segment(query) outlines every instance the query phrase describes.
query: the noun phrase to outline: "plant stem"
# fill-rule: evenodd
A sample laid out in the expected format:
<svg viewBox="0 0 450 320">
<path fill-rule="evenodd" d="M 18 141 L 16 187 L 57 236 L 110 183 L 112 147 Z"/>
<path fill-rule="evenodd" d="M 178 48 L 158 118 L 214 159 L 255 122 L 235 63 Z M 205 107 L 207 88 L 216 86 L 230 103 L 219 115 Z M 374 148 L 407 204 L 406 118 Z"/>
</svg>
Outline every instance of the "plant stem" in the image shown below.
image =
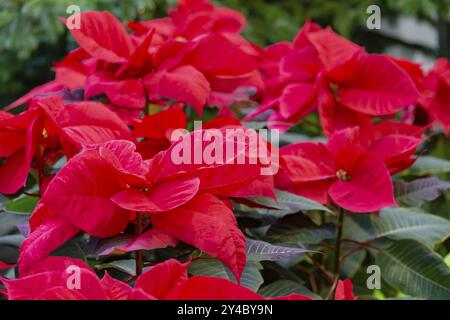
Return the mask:
<svg viewBox="0 0 450 320">
<path fill-rule="evenodd" d="M 341 207 L 339 210 L 338 221 L 336 226 L 337 232 L 336 239 L 335 252 L 335 256 L 334 273 L 336 277 L 339 277 L 340 267 L 340 262 L 341 246 L 343 229 L 344 215 L 344 211 Z"/>
<path fill-rule="evenodd" d="M 135 252 L 136 270 L 136 277 L 138 277 L 142 274 L 143 270 L 143 255 L 142 250 L 138 250 Z M 141 217 L 142 217 L 141 213 L 136 213 L 135 232 L 135 236 L 140 236 L 142 233 L 142 221 Z"/>
<path fill-rule="evenodd" d="M 37 163 L 38 175 L 39 195 L 42 196 L 43 192 L 42 187 L 41 189 L 42 185 L 45 175 L 45 162 L 44 158 L 43 151 L 40 146 L 39 148 L 38 146 L 37 157 Z"/>
<path fill-rule="evenodd" d="M 325 299 L 329 300 L 333 294 L 337 286 L 339 280 L 340 266 L 340 262 L 341 246 L 343 229 L 344 215 L 344 210 L 341 208 L 339 208 L 338 217 L 338 221 L 336 225 L 337 234 L 336 237 L 335 252 L 334 275 L 334 280 L 328 293 Z"/>
</svg>

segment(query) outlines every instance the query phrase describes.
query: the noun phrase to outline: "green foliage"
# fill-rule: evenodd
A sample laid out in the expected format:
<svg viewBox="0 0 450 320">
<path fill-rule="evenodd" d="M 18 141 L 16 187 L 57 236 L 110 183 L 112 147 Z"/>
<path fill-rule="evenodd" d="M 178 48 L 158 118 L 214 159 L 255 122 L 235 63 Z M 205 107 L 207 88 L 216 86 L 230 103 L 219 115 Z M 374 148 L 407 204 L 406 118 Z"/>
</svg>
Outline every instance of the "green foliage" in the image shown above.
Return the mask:
<svg viewBox="0 0 450 320">
<path fill-rule="evenodd" d="M 39 199 L 40 198 L 36 197 L 24 195 L 15 199 L 7 201 L 5 209 L 9 212 L 26 213 L 31 213 L 36 205 Z"/>
<path fill-rule="evenodd" d="M 315 299 L 321 299 L 320 296 L 313 293 L 303 285 L 297 282 L 290 280 L 286 280 L 278 280 L 272 283 L 261 288 L 259 292 L 260 294 L 266 297 L 274 297 L 288 295 L 293 293 L 297 293 L 303 295 L 308 296 Z"/>
<path fill-rule="evenodd" d="M 385 209 L 377 215 L 371 214 L 346 215 L 343 223 L 341 277 L 351 277 L 356 289 L 373 297 L 392 298 L 404 293 L 415 298 L 436 299 L 450 299 L 450 252 L 448 238 L 450 234 L 450 193 L 434 192 L 441 181 L 430 184 L 413 183 L 419 178 L 435 176 L 447 181 L 450 170 L 449 140 L 439 136 L 431 153 L 420 157 L 414 165 L 401 176 L 401 192 L 397 193 L 398 202 L 407 207 Z M 326 295 L 331 285 L 327 270 L 331 270 L 335 260 L 336 225 L 337 221 L 335 208 L 283 191 L 276 191 L 277 201 L 264 197 L 252 198 L 248 201 L 267 207 L 255 209 L 251 205 L 235 204 L 238 221 L 245 231 L 246 235 L 255 239 L 247 242 L 248 261 L 241 279 L 241 284 L 268 297 L 298 293 L 316 298 Z M 169 0 L 79 0 L 75 1 L 61 0 L 2 0 L 0 7 L 0 104 L 5 104 L 37 84 L 41 84 L 53 76 L 48 70 L 51 62 L 62 58 L 73 45 L 63 25 L 57 18 L 66 16 L 67 5 L 76 4 L 83 10 L 108 10 L 123 20 L 147 19 L 162 15 L 168 6 L 176 2 Z M 418 17 L 435 24 L 439 13 L 443 19 L 449 19 L 449 1 L 415 0 L 351 0 L 347 1 L 309 0 L 254 1 L 236 0 L 216 2 L 239 9 L 250 20 L 244 36 L 261 46 L 293 38 L 308 16 L 324 25 L 330 24 L 340 33 L 353 39 L 360 39 L 371 32 L 361 30 L 367 18 L 366 7 L 372 4 L 378 4 L 387 18 L 394 19 L 400 13 Z M 25 237 L 17 234 L 17 226 L 26 221 L 39 198 L 28 196 L 6 198 L 0 197 L 0 261 L 16 261 L 18 248 Z M 70 240 L 53 254 L 85 259 L 99 270 L 111 269 L 128 277 L 135 275 L 135 262 L 131 252 L 119 258 L 113 256 L 97 257 L 95 251 L 79 245 L 87 239 Z M 155 262 L 171 258 L 192 259 L 189 274 L 221 277 L 236 282 L 232 273 L 222 262 L 182 246 L 162 252 L 154 251 L 145 253 Z M 384 283 L 379 291 L 369 291 L 365 286 L 366 277 L 365 268 L 375 263 L 380 266 Z M 282 136 L 282 143 L 319 139 L 316 131 L 302 129 L 301 133 L 291 132 Z M 264 124 L 251 123 L 255 128 Z M 322 265 L 325 271 L 318 269 L 317 265 Z"/>
<path fill-rule="evenodd" d="M 377 263 L 382 271 L 383 279 L 393 286 L 401 291 L 414 297 L 429 299 L 450 299 L 450 270 L 441 257 L 426 247 L 416 242 L 408 240 L 405 240 L 394 243 L 393 245 L 377 254 Z"/>
<path fill-rule="evenodd" d="M 227 279 L 232 281 L 237 282 L 231 271 L 223 263 L 216 259 L 203 259 L 194 261 L 190 264 L 189 271 L 192 275 L 196 275 L 216 277 Z M 254 291 L 258 291 L 259 287 L 263 284 L 264 280 L 260 272 L 262 268 L 261 263 L 253 261 L 249 261 L 246 265 L 242 274 L 240 284 Z"/>
</svg>

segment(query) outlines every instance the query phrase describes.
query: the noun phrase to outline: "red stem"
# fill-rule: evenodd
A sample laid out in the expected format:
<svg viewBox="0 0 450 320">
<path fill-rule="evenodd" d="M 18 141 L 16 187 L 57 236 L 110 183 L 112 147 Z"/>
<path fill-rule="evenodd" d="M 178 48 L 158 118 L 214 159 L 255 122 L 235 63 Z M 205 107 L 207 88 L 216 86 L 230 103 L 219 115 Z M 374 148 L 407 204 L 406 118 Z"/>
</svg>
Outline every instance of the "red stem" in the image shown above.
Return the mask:
<svg viewBox="0 0 450 320">
<path fill-rule="evenodd" d="M 136 277 L 138 277 L 142 274 L 143 270 L 143 254 L 142 250 L 138 250 L 135 252 L 136 270 Z M 135 230 L 135 235 L 137 236 L 141 235 L 143 230 L 142 223 L 142 217 L 141 213 L 136 213 Z"/>
</svg>

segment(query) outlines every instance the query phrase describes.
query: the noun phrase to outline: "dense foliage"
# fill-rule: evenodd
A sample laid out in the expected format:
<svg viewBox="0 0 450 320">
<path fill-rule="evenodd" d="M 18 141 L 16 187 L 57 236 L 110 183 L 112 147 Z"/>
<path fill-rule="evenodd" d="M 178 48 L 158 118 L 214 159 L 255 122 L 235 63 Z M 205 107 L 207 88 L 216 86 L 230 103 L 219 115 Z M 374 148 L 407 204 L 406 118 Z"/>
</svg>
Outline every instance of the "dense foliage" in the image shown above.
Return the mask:
<svg viewBox="0 0 450 320">
<path fill-rule="evenodd" d="M 430 71 L 411 61 L 373 53 L 309 19 L 291 40 L 260 47 L 243 36 L 247 21 L 239 11 L 212 5 L 206 0 L 180 0 L 164 18 L 123 23 L 108 11 L 86 11 L 81 14 L 79 28 L 69 28 L 77 47 L 53 65 L 54 80 L 41 84 L 0 111 L 0 291 L 7 299 L 294 299 L 298 300 L 327 299 L 345 300 L 382 298 L 450 299 L 449 243 L 450 227 L 446 176 L 450 171 L 447 137 L 450 133 L 450 61 L 440 57 Z"/>
</svg>

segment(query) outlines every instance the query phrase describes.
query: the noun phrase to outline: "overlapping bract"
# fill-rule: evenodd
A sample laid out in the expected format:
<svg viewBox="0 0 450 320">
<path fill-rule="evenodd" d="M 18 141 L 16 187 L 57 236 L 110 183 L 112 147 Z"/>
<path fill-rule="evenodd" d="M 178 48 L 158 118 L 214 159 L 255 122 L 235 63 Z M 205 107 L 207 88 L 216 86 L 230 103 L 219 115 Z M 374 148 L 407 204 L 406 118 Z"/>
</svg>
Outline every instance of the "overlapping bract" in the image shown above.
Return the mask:
<svg viewBox="0 0 450 320">
<path fill-rule="evenodd" d="M 16 280 L 0 279 L 6 287 L 5 295 L 11 300 L 157 300 L 264 300 L 262 296 L 246 288 L 225 279 L 211 277 L 195 276 L 188 279 L 187 269 L 190 263 L 181 263 L 176 260 L 168 260 L 153 267 L 144 273 L 136 280 L 134 288 L 125 283 L 113 278 L 107 273 L 100 280 L 93 270 L 83 262 L 79 260 L 61 257 L 50 257 L 34 266 L 26 276 Z M 311 300 L 311 298 L 297 294 L 281 297 L 275 299 L 298 300 Z M 79 280 L 74 280 L 74 275 L 79 276 Z"/>
<path fill-rule="evenodd" d="M 378 125 L 373 125 L 363 128 L 355 127 L 336 131 L 329 139 L 327 144 L 307 142 L 292 144 L 280 149 L 281 159 L 281 169 L 276 178 L 276 185 L 280 188 L 315 200 L 325 204 L 334 202 L 340 207 L 353 212 L 375 212 L 385 207 L 396 205 L 394 198 L 393 187 L 390 175 L 403 170 L 411 165 L 414 161 L 413 155 L 421 142 L 422 129 L 400 123 L 386 123 Z"/>
<path fill-rule="evenodd" d="M 25 185 L 29 170 L 34 160 L 39 163 L 35 166 L 44 166 L 46 161 L 56 161 L 61 154 L 71 157 L 77 153 L 83 145 L 100 143 L 115 139 L 132 139 L 131 131 L 121 119 L 113 112 L 108 109 L 101 103 L 88 101 L 69 103 L 65 105 L 61 95 L 57 95 L 33 100 L 28 110 L 16 116 L 5 112 L 0 112 L 0 158 L 7 159 L 0 167 L 0 192 L 6 194 L 13 194 Z"/>
<path fill-rule="evenodd" d="M 267 110 L 274 110 L 268 119 L 271 127 L 286 130 L 313 111 L 318 110 L 324 131 L 327 135 L 345 127 L 370 123 L 370 116 L 390 115 L 409 105 L 416 103 L 419 97 L 418 90 L 409 75 L 388 56 L 369 54 L 362 48 L 336 34 L 329 28 L 323 29 L 315 23 L 307 22 L 298 34 L 292 43 L 279 43 L 267 48 L 262 58 L 262 71 L 267 85 L 262 106 L 251 118 Z"/>
<path fill-rule="evenodd" d="M 83 12 L 80 17 L 80 28 L 70 30 L 79 47 L 70 53 L 61 61 L 55 64 L 55 80 L 13 103 L 10 108 L 14 107 L 25 102 L 34 95 L 66 88 L 70 90 L 83 89 L 85 100 L 102 94 L 107 96 L 111 108 L 130 120 L 139 115 L 149 101 L 164 103 L 168 100 L 176 100 L 190 105 L 201 115 L 203 107 L 209 101 L 222 107 L 228 106 L 227 102 L 238 99 L 242 96 L 234 92 L 241 86 L 259 88 L 263 85 L 257 69 L 259 49 L 245 40 L 239 33 L 245 24 L 245 18 L 239 13 L 229 9 L 216 8 L 206 1 L 186 1 L 179 3 L 178 9 L 172 10 L 168 18 L 128 24 L 135 31 L 130 35 L 119 20 L 107 12 Z"/>
<path fill-rule="evenodd" d="M 248 186 L 260 175 L 260 164 L 234 165 L 234 159 L 226 159 L 226 154 L 221 162 L 209 164 L 174 163 L 175 149 L 187 144 L 194 146 L 195 135 L 208 135 L 208 130 L 197 131 L 184 136 L 168 150 L 160 153 L 151 160 L 143 160 L 141 155 L 135 151 L 134 142 L 115 140 L 98 145 L 88 147 L 69 161 L 52 180 L 31 219 L 32 232 L 21 248 L 22 253 L 19 265 L 22 271 L 26 270 L 80 230 L 94 236 L 106 238 L 119 235 L 134 218 L 137 212 L 150 215 L 151 224 L 159 230 L 196 247 L 224 261 L 239 279 L 245 264 L 245 239 L 237 225 L 232 211 L 226 203 L 217 197 L 227 197 Z M 193 148 L 192 155 L 199 151 Z M 224 139 L 224 145 L 230 141 Z M 233 140 L 233 148 L 237 141 Z"/>
<path fill-rule="evenodd" d="M 79 46 L 54 66 L 55 80 L 36 88 L 10 105 L 7 110 L 26 104 L 26 111 L 16 115 L 0 110 L 0 194 L 15 194 L 25 185 L 30 172 L 37 178 L 41 198 L 30 219 L 31 232 L 21 246 L 18 265 L 21 278 L 14 280 L 3 279 L 9 299 L 264 299 L 260 295 L 225 279 L 186 275 L 188 265 L 171 260 L 158 264 L 138 278 L 134 287 L 106 275 L 101 279 L 82 261 L 49 257 L 60 246 L 80 233 L 93 238 L 101 238 L 97 255 L 121 254 L 136 251 L 174 247 L 183 242 L 224 262 L 239 281 L 247 261 L 244 235 L 237 225 L 232 202 L 255 205 L 251 197 L 269 197 L 277 201 L 274 187 L 315 200 L 334 209 L 371 213 L 396 204 L 391 177 L 412 165 L 428 124 L 438 124 L 448 135 L 450 98 L 449 62 L 441 58 L 430 72 L 424 73 L 420 66 L 407 60 L 366 52 L 363 48 L 308 20 L 292 42 L 283 42 L 261 49 L 239 35 L 245 25 L 245 17 L 233 10 L 215 7 L 206 0 L 181 0 L 166 18 L 128 23 L 129 33 L 120 21 L 108 12 L 84 12 L 81 16 L 81 28 L 69 30 Z M 257 134 L 240 122 L 235 103 L 242 101 L 257 106 L 246 119 L 267 120 L 269 128 L 287 130 L 315 111 L 327 143 L 305 142 L 290 144 L 280 149 L 280 169 L 276 176 L 261 176 L 261 170 L 267 163 L 245 161 L 236 165 L 237 158 L 249 159 L 249 142 L 227 138 L 226 129 Z M 201 118 L 205 107 L 218 107 L 218 116 L 204 123 L 202 128 L 188 133 L 190 106 Z M 67 287 L 69 265 L 81 269 L 82 290 L 72 290 Z M 335 299 L 354 300 L 351 281 L 338 282 Z M 239 152 L 230 159 L 207 144 L 218 139 L 220 149 L 230 145 Z M 279 150 L 261 138 L 257 147 L 267 149 L 267 159 Z M 55 163 L 65 155 L 69 161 L 55 174 Z M 285 299 L 307 299 L 298 294 Z M 139 224 L 142 232 L 129 232 Z M 12 265 L 0 263 L 0 270 Z M 424 110 L 428 119 L 421 119 Z"/>
</svg>

